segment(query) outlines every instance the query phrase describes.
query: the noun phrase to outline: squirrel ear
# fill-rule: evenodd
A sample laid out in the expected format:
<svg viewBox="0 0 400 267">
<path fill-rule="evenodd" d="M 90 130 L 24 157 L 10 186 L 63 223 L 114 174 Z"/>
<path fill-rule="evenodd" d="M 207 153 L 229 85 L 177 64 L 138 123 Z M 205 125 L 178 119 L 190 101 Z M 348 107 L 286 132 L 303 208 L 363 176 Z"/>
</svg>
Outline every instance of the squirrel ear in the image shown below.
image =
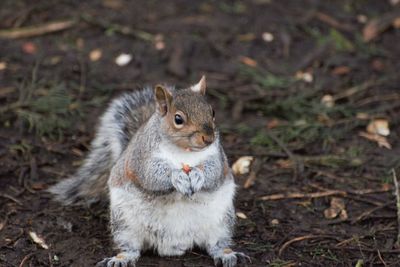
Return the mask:
<svg viewBox="0 0 400 267">
<path fill-rule="evenodd" d="M 172 96 L 170 92 L 163 86 L 161 85 L 157 85 L 155 88 L 155 94 L 157 105 L 158 108 L 161 115 L 163 116 L 167 113 L 172 101 Z"/>
<path fill-rule="evenodd" d="M 200 81 L 196 84 L 190 87 L 190 89 L 194 92 L 199 93 L 203 95 L 205 95 L 206 89 L 206 77 L 207 76 L 203 75 Z"/>
</svg>

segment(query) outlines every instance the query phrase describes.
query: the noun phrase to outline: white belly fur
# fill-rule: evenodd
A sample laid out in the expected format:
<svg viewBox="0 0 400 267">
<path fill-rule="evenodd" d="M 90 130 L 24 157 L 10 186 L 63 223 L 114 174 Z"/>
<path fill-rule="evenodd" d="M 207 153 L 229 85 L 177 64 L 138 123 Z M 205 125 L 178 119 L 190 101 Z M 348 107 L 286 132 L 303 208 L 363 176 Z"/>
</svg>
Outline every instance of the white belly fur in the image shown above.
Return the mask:
<svg viewBox="0 0 400 267">
<path fill-rule="evenodd" d="M 215 142 L 203 150 L 195 152 L 188 152 L 171 144 L 160 144 L 159 150 L 156 153 L 156 157 L 163 159 L 171 163 L 174 167 L 178 168 L 182 168 L 182 164 L 187 164 L 190 166 L 195 166 L 205 161 L 211 156 L 215 155 L 219 153 L 218 146 L 216 142 Z"/>
<path fill-rule="evenodd" d="M 203 247 L 208 243 L 214 243 L 223 236 L 229 236 L 229 230 L 226 226 L 223 220 L 229 210 L 233 208 L 233 199 L 235 191 L 235 185 L 233 180 L 228 180 L 217 190 L 211 193 L 205 192 L 199 192 L 193 195 L 190 199 L 182 196 L 178 193 L 174 193 L 164 197 L 160 197 L 150 200 L 146 200 L 145 196 L 137 190 L 129 192 L 121 188 L 111 188 L 110 193 L 112 210 L 119 210 L 121 217 L 125 222 L 127 229 L 119 233 L 124 240 L 128 240 L 134 245 L 144 249 L 149 248 L 156 248 L 160 255 L 180 255 L 184 254 L 186 250 L 190 249 L 195 245 Z"/>
</svg>

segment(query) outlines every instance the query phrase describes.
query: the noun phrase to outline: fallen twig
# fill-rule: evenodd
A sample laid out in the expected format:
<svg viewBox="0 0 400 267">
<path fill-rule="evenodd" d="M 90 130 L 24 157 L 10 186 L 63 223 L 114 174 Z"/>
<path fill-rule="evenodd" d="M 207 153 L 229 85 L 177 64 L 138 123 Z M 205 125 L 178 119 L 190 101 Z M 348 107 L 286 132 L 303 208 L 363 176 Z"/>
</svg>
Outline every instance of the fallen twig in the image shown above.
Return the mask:
<svg viewBox="0 0 400 267">
<path fill-rule="evenodd" d="M 337 29 L 346 31 L 351 32 L 355 29 L 354 28 L 353 26 L 349 24 L 345 24 L 340 22 L 331 16 L 321 12 L 316 12 L 315 15 L 316 18 L 322 22 L 328 24 L 328 25 Z"/>
<path fill-rule="evenodd" d="M 396 9 L 395 10 L 387 13 L 378 18 L 372 20 L 368 22 L 365 26 L 363 30 L 363 38 L 365 42 L 368 42 L 373 40 L 383 32 L 389 28 L 392 24 L 395 19 L 400 17 L 400 10 Z"/>
<path fill-rule="evenodd" d="M 393 204 L 393 202 L 388 202 L 386 203 L 385 203 L 376 207 L 370 209 L 362 213 L 351 221 L 352 224 L 356 224 L 358 222 L 363 220 L 370 215 L 375 212 L 384 208 L 388 207 L 388 206 Z"/>
<path fill-rule="evenodd" d="M 351 250 L 365 252 L 369 252 L 376 253 L 376 249 L 367 248 L 353 247 L 338 247 L 332 246 L 334 247 L 328 247 L 325 249 L 340 250 Z M 380 253 L 394 254 L 396 254 L 400 253 L 400 249 L 382 249 L 381 248 Z"/>
<path fill-rule="evenodd" d="M 295 165 L 294 174 L 294 178 L 297 179 L 300 173 L 302 173 L 304 169 L 304 165 L 300 158 L 292 153 L 284 143 L 276 136 L 272 133 L 273 132 L 268 131 L 265 133 L 283 150 L 292 161 Z"/>
<path fill-rule="evenodd" d="M 381 254 L 379 249 L 377 249 L 377 251 L 378 257 L 384 266 L 387 267 L 388 266 L 386 262 L 384 260 Z"/>
<path fill-rule="evenodd" d="M 281 256 L 283 252 L 287 247 L 293 243 L 301 241 L 310 239 L 323 238 L 337 239 L 337 238 L 332 236 L 326 235 L 314 235 L 310 234 L 312 235 L 307 235 L 294 238 L 284 243 L 281 247 L 278 252 L 278 256 Z"/>
<path fill-rule="evenodd" d="M 327 190 L 318 192 L 306 193 L 297 192 L 291 193 L 281 193 L 264 196 L 259 199 L 264 200 L 274 200 L 287 199 L 310 198 L 317 198 L 335 195 L 340 195 L 345 197 L 349 195 L 349 194 L 358 195 L 362 195 L 374 193 L 379 193 L 386 192 L 390 190 L 389 188 L 381 188 L 377 189 L 369 189 L 353 190 L 349 191 L 337 190 Z M 374 203 L 374 204 L 378 205 L 382 205 L 379 203 Z"/>
<path fill-rule="evenodd" d="M 316 60 L 320 58 L 332 47 L 332 43 L 331 42 L 327 42 L 314 48 L 301 59 L 298 62 L 291 70 L 293 71 L 291 72 L 296 72 L 300 70 L 304 69 L 310 65 Z"/>
<path fill-rule="evenodd" d="M 397 216 L 398 228 L 397 239 L 395 245 L 396 249 L 400 247 L 400 196 L 399 187 L 395 170 L 396 169 L 392 169 L 393 179 L 395 188 L 394 189 L 396 197 Z"/>
<path fill-rule="evenodd" d="M 35 253 L 30 253 L 28 254 L 24 257 L 19 265 L 19 267 L 23 267 L 25 265 L 26 261 L 30 259 Z"/>
<path fill-rule="evenodd" d="M 68 29 L 75 25 L 76 21 L 77 20 L 71 19 L 68 20 L 51 22 L 45 24 L 34 26 L 18 28 L 3 30 L 0 31 L 0 38 L 9 39 L 14 39 L 32 37 L 56 32 Z"/>
<path fill-rule="evenodd" d="M 0 196 L 1 197 L 9 199 L 20 205 L 22 205 L 22 202 L 12 196 L 11 196 L 7 194 L 1 193 Z"/>
<path fill-rule="evenodd" d="M 350 88 L 340 92 L 339 94 L 333 96 L 334 101 L 337 101 L 344 98 L 347 98 L 356 94 L 362 91 L 366 90 L 375 85 L 379 84 L 380 81 L 375 80 L 371 79 L 364 82 L 362 84 L 356 85 Z"/>
<path fill-rule="evenodd" d="M 265 201 L 272 200 L 288 199 L 309 198 L 318 198 L 335 195 L 346 195 L 347 193 L 348 192 L 337 190 L 330 190 L 321 192 L 305 193 L 282 193 L 264 196 L 259 199 L 263 200 L 267 200 Z"/>
<path fill-rule="evenodd" d="M 264 160 L 256 159 L 255 160 L 253 164 L 252 164 L 250 173 L 243 186 L 244 189 L 247 189 L 251 187 L 254 183 L 258 174 L 261 169 L 263 161 Z"/>
<path fill-rule="evenodd" d="M 99 20 L 88 14 L 84 14 L 80 17 L 88 23 L 102 28 L 106 30 L 111 29 L 116 32 L 120 34 L 130 36 L 147 41 L 154 41 L 154 37 L 153 34 L 144 31 L 131 28 L 127 26 L 121 25 Z"/>
</svg>

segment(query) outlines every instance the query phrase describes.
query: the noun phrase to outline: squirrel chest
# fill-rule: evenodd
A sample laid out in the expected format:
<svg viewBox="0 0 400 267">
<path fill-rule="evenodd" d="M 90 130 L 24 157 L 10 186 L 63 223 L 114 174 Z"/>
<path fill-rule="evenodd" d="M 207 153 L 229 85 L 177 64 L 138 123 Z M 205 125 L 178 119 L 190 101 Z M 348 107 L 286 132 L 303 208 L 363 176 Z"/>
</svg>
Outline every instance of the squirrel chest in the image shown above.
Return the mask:
<svg viewBox="0 0 400 267">
<path fill-rule="evenodd" d="M 170 163 L 173 167 L 178 168 L 182 168 L 182 164 L 186 164 L 192 167 L 198 165 L 202 163 L 210 157 L 219 153 L 217 141 L 215 143 L 211 145 L 205 149 L 200 151 L 186 151 L 175 146 L 168 144 L 164 143 L 160 144 L 159 149 L 155 152 L 155 156 L 161 159 L 163 159 Z"/>
</svg>

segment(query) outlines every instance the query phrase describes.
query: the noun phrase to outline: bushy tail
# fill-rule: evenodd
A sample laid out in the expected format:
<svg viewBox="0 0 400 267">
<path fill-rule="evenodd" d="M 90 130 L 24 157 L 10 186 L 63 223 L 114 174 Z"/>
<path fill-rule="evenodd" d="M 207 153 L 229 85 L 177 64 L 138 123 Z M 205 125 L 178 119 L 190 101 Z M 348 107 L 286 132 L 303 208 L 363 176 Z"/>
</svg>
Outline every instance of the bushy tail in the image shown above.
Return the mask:
<svg viewBox="0 0 400 267">
<path fill-rule="evenodd" d="M 65 205 L 78 204 L 91 204 L 99 201 L 103 202 L 108 200 L 107 193 L 107 182 L 112 164 L 111 152 L 105 148 L 97 147 L 93 147 L 92 150 L 82 166 L 78 170 L 75 175 L 62 181 L 51 187 L 48 191 L 55 195 L 55 199 Z"/>
<path fill-rule="evenodd" d="M 155 108 L 153 91 L 150 87 L 145 89 L 133 92 L 123 95 L 112 102 L 101 119 L 99 127 L 97 131 L 96 138 L 93 140 L 90 154 L 75 175 L 51 187 L 49 191 L 55 195 L 55 199 L 67 205 L 72 204 L 78 204 L 91 203 L 103 200 L 108 201 L 107 190 L 107 182 L 112 167 L 127 146 L 130 139 L 137 130 L 149 117 L 153 113 Z M 140 112 L 137 111 L 140 107 Z"/>
</svg>

